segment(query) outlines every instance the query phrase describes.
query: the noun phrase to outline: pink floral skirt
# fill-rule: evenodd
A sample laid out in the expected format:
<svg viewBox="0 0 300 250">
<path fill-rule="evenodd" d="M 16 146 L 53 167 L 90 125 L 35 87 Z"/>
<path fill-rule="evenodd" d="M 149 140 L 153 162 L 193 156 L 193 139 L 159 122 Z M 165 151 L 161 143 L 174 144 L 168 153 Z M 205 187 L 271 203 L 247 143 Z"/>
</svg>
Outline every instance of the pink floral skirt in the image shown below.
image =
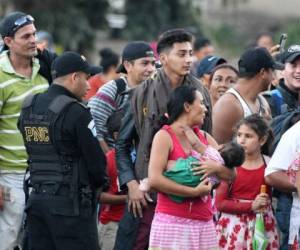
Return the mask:
<svg viewBox="0 0 300 250">
<path fill-rule="evenodd" d="M 216 227 L 218 240 L 220 249 L 233 250 L 252 250 L 252 245 L 253 235 L 255 223 L 255 214 L 249 214 L 251 213 L 243 214 L 234 214 L 222 213 Z M 275 219 L 271 207 L 264 212 L 264 220 L 266 236 L 268 239 L 268 243 L 267 250 L 279 249 L 279 241 Z"/>
</svg>

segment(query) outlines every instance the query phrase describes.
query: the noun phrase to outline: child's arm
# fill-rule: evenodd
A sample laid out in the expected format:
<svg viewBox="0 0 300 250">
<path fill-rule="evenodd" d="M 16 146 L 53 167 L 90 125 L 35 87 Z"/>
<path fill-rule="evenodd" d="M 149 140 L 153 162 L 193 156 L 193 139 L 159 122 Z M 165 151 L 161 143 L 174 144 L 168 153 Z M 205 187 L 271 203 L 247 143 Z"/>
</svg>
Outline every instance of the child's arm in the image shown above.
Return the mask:
<svg viewBox="0 0 300 250">
<path fill-rule="evenodd" d="M 227 213 L 236 214 L 240 214 L 252 212 L 258 212 L 268 204 L 268 195 L 264 193 L 258 194 L 255 199 L 254 201 L 241 201 L 235 200 L 230 197 L 230 186 L 231 185 L 226 182 L 222 182 L 219 186 L 216 191 L 216 198 L 215 203 L 218 210 L 218 211 Z"/>
<path fill-rule="evenodd" d="M 192 129 L 188 127 L 184 127 L 183 129 L 185 134 L 187 138 L 194 150 L 198 152 L 199 153 L 203 154 L 205 151 L 207 147 L 207 146 L 202 143 L 199 138 Z"/>
<path fill-rule="evenodd" d="M 124 204 L 126 203 L 127 195 L 122 195 L 112 194 L 108 192 L 102 192 L 100 195 L 99 202 L 102 204 L 109 204 L 111 205 Z"/>
</svg>

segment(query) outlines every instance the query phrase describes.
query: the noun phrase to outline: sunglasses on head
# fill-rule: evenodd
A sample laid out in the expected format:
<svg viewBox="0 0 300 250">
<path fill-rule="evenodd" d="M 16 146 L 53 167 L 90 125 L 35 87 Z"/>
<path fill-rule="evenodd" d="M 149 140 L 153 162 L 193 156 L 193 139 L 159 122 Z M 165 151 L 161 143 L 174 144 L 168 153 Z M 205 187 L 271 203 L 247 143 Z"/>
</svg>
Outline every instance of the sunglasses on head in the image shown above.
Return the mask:
<svg viewBox="0 0 300 250">
<path fill-rule="evenodd" d="M 18 19 L 14 22 L 14 25 L 10 33 L 10 34 L 14 34 L 20 27 L 27 23 L 31 23 L 34 22 L 34 18 L 30 15 L 25 15 L 27 16 L 23 16 Z"/>
</svg>

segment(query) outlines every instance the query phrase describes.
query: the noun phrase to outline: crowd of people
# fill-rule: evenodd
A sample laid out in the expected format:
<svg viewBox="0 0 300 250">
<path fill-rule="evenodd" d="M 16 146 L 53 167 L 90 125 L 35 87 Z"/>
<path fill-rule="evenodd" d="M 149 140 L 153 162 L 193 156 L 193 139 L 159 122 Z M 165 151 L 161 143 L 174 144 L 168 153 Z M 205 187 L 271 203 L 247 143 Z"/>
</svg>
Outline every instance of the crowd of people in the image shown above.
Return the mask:
<svg viewBox="0 0 300 250">
<path fill-rule="evenodd" d="M 50 36 L 45 32 L 37 33 L 34 17 L 22 12 L 13 12 L 4 17 L 0 25 L 0 31 L 3 41 L 0 60 L 0 250 L 54 250 L 85 249 L 102 250 L 231 249 L 298 249 L 300 222 L 300 109 L 300 45 L 292 45 L 278 55 L 279 46 L 274 44 L 269 33 L 258 34 L 255 45 L 242 52 L 236 67 L 217 53 L 209 39 L 195 36 L 185 29 L 177 28 L 163 32 L 155 45 L 142 41 L 129 41 L 120 56 L 110 48 L 101 49 L 99 66 L 90 65 L 84 56 L 69 50 L 57 56 L 54 52 L 52 39 L 49 44 L 39 41 Z"/>
</svg>

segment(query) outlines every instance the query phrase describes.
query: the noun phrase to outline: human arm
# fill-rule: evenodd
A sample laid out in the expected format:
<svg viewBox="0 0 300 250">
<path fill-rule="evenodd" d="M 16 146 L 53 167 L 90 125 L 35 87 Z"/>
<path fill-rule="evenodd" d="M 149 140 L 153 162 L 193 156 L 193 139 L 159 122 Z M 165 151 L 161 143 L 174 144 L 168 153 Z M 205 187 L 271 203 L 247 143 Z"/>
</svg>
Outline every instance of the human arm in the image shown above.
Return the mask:
<svg viewBox="0 0 300 250">
<path fill-rule="evenodd" d="M 120 204 L 124 204 L 126 203 L 127 195 L 124 195 L 112 194 L 108 192 L 103 192 L 100 194 L 99 201 L 100 203 L 105 204 L 115 205 Z"/>
<path fill-rule="evenodd" d="M 287 174 L 287 170 L 294 159 L 295 154 L 297 151 L 298 145 L 297 131 L 288 130 L 281 138 L 269 162 L 265 171 L 265 180 L 267 184 L 283 192 L 289 193 L 296 192 L 296 188 L 290 181 Z"/>
<path fill-rule="evenodd" d="M 53 80 L 52 78 L 51 71 L 51 67 L 52 63 L 57 56 L 57 54 L 52 52 L 47 49 L 38 49 L 38 53 L 36 57 L 37 59 L 38 57 L 40 65 L 39 74 L 40 74 L 47 79 L 48 83 L 51 84 Z"/>
<path fill-rule="evenodd" d="M 140 190 L 138 181 L 136 179 L 134 171 L 134 164 L 132 161 L 130 154 L 133 147 L 133 142 L 137 143 L 137 135 L 135 127 L 133 113 L 130 105 L 125 105 L 124 110 L 125 112 L 119 132 L 115 147 L 116 147 L 116 156 L 117 166 L 119 178 L 120 188 L 128 187 L 128 210 L 132 212 L 135 217 L 142 217 L 142 208 L 148 205 L 145 197 L 145 193 Z"/>
<path fill-rule="evenodd" d="M 202 132 L 204 133 L 210 147 L 206 148 L 204 156 L 198 167 L 193 168 L 194 173 L 197 174 L 204 175 L 204 177 L 209 176 L 215 175 L 221 179 L 226 180 L 232 180 L 235 178 L 236 174 L 234 169 L 227 168 L 224 164 L 223 166 L 224 162 L 219 152 L 217 151 L 219 147 L 217 143 L 212 136 L 208 133 Z"/>
<path fill-rule="evenodd" d="M 99 144 L 104 153 L 107 153 L 110 149 L 110 148 L 106 142 L 104 141 L 106 140 L 99 140 Z"/>
<path fill-rule="evenodd" d="M 0 185 L 0 210 L 4 209 L 3 208 L 4 202 L 4 187 Z"/>
<path fill-rule="evenodd" d="M 197 197 L 205 195 L 209 193 L 211 189 L 211 185 L 207 179 L 203 180 L 198 186 L 194 187 L 190 187 L 179 184 L 165 177 L 162 173 L 165 171 L 168 160 L 169 153 L 172 147 L 172 142 L 170 137 L 168 133 L 164 130 L 160 130 L 155 136 L 152 145 L 150 157 L 148 174 L 149 182 L 150 187 L 154 189 L 167 194 L 171 194 L 186 197 Z"/>
<path fill-rule="evenodd" d="M 234 96 L 228 93 L 223 95 L 216 103 L 213 108 L 213 116 L 212 114 L 213 126 L 212 135 L 214 139 L 219 143 L 217 144 L 223 144 L 230 141 L 233 138 L 235 126 L 239 120 L 244 116 L 243 111 L 240 106 L 238 102 Z"/>
<path fill-rule="evenodd" d="M 296 173 L 296 175 L 295 186 L 297 190 L 298 196 L 300 199 L 300 173 L 299 169 Z"/>
<path fill-rule="evenodd" d="M 216 191 L 216 198 L 215 203 L 218 210 L 218 211 L 227 213 L 236 214 L 240 214 L 254 212 L 258 212 L 268 204 L 268 195 L 266 194 L 258 194 L 254 201 L 239 201 L 231 198 L 230 195 L 230 184 L 225 182 L 221 182 Z"/>
<path fill-rule="evenodd" d="M 100 145 L 102 149 L 105 153 L 110 150 L 109 146 L 105 140 L 108 136 L 107 124 L 106 124 L 108 119 L 112 113 L 116 110 L 115 96 L 117 92 L 117 88 L 115 82 L 116 81 L 110 81 L 102 86 L 98 91 L 96 95 L 89 100 L 88 106 L 90 107 L 90 111 L 95 122 L 97 133 L 97 137 L 99 141 Z"/>
<path fill-rule="evenodd" d="M 85 166 L 87 169 L 89 178 L 91 182 L 94 187 L 101 187 L 107 183 L 106 164 L 106 158 L 104 154 L 99 145 L 96 135 L 95 127 L 94 122 L 90 114 L 88 109 L 79 104 L 73 104 L 66 115 L 64 125 L 68 133 L 72 134 L 74 141 L 79 149 L 81 153 L 82 157 L 80 167 Z"/>
</svg>

